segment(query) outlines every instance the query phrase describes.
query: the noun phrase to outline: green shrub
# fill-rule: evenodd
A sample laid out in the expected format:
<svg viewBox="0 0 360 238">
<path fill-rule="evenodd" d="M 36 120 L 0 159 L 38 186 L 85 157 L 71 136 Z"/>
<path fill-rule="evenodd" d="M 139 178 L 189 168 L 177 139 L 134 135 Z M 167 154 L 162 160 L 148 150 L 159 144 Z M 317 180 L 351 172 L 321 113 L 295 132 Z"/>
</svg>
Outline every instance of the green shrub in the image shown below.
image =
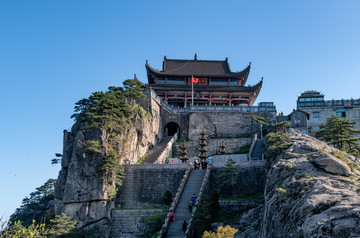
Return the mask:
<svg viewBox="0 0 360 238">
<path fill-rule="evenodd" d="M 153 214 L 147 217 L 145 221 L 145 223 L 148 227 L 148 229 L 145 233 L 145 237 L 149 237 L 148 238 L 152 237 L 161 230 L 162 226 L 164 223 L 166 215 L 166 213 L 162 213 L 160 214 Z"/>
<path fill-rule="evenodd" d="M 141 164 L 146 158 L 148 154 L 146 152 L 137 162 L 137 164 Z"/>
<path fill-rule="evenodd" d="M 246 145 L 242 147 L 241 147 L 237 153 L 240 154 L 245 154 L 249 153 L 251 145 Z"/>
<path fill-rule="evenodd" d="M 163 201 L 165 205 L 170 205 L 172 202 L 172 193 L 168 190 L 166 190 L 163 197 Z"/>
<path fill-rule="evenodd" d="M 86 142 L 85 140 L 84 148 L 84 152 L 87 154 L 91 154 L 100 153 L 101 151 L 101 146 L 100 141 L 96 140 L 87 140 Z"/>
</svg>

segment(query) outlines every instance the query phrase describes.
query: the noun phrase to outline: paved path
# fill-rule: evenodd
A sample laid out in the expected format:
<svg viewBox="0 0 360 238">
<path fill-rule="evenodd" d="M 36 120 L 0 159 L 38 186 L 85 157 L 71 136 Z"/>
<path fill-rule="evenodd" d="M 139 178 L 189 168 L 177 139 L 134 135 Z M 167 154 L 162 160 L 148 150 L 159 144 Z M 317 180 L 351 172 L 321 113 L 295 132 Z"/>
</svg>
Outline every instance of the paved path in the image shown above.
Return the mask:
<svg viewBox="0 0 360 238">
<path fill-rule="evenodd" d="M 264 143 L 265 139 L 259 139 L 261 140 L 257 140 L 252 154 L 251 157 L 253 159 L 255 159 L 262 160 L 262 156 L 264 148 Z"/>
<path fill-rule="evenodd" d="M 172 138 L 172 136 L 167 136 L 169 137 L 163 137 L 162 141 L 155 147 L 152 149 L 148 151 L 148 153 L 147 157 L 143 160 L 141 164 L 150 164 L 154 163 L 161 153 L 168 143 Z"/>
<path fill-rule="evenodd" d="M 189 176 L 186 184 L 180 198 L 175 211 L 175 222 L 170 223 L 167 238 L 178 237 L 184 237 L 182 230 L 182 225 L 185 219 L 188 224 L 191 217 L 191 213 L 189 210 L 188 205 L 192 195 L 194 192 L 197 196 L 200 191 L 200 188 L 203 181 L 206 170 L 196 170 L 192 169 Z"/>
</svg>

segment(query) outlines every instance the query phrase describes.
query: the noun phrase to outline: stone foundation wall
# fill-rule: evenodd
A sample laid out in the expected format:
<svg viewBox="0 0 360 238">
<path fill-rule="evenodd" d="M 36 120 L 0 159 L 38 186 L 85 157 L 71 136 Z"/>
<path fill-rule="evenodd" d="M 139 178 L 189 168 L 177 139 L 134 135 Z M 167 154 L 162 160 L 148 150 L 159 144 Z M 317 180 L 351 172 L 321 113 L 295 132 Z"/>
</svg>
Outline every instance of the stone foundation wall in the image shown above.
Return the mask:
<svg viewBox="0 0 360 238">
<path fill-rule="evenodd" d="M 153 209 L 155 210 L 113 210 L 112 215 L 111 238 L 126 238 L 139 237 L 143 237 L 144 233 L 148 228 L 146 225 L 146 220 L 150 215 L 159 214 L 166 214 L 168 210 Z"/>
<path fill-rule="evenodd" d="M 189 118 L 189 127 L 188 140 L 198 140 L 202 128 L 205 128 L 209 137 L 241 137 L 248 136 L 260 130 L 260 124 L 254 120 L 251 113 L 237 112 L 198 112 L 194 113 L 190 113 Z M 263 117 L 270 121 L 273 119 L 273 114 L 269 113 L 254 113 L 254 115 Z"/>
<path fill-rule="evenodd" d="M 125 170 L 125 178 L 116 201 L 115 206 L 121 208 L 141 208 L 151 204 L 163 204 L 163 196 L 166 190 L 169 190 L 174 197 L 184 175 L 187 165 L 188 164 L 172 164 L 152 165 L 148 165 L 130 165 L 124 166 Z"/>
<path fill-rule="evenodd" d="M 217 189 L 220 195 L 224 197 L 240 197 L 247 196 L 259 193 L 263 193 L 265 185 L 265 170 L 264 163 L 256 163 L 254 164 L 245 162 L 240 165 L 237 172 L 233 174 L 233 179 L 236 183 L 234 185 L 230 185 L 221 187 L 222 180 L 218 178 L 223 168 L 215 167 L 212 170 L 210 178 L 210 185 L 213 189 Z M 259 160 L 255 162 L 260 162 Z"/>
<path fill-rule="evenodd" d="M 213 155 L 218 154 L 220 144 L 224 141 L 226 145 L 226 152 L 230 154 L 236 154 L 240 149 L 241 148 L 247 145 L 250 145 L 252 141 L 252 138 L 236 138 L 232 139 L 208 139 L 207 141 L 208 145 L 207 148 L 208 150 L 207 155 L 209 156 Z M 186 142 L 187 149 L 188 153 L 188 157 L 197 157 L 199 154 L 199 139 L 198 137 L 196 141 L 190 141 Z M 183 144 L 183 142 L 178 142 L 174 144 L 176 148 L 176 152 L 175 154 L 174 152 L 172 157 L 179 157 L 180 155 L 181 150 L 180 148 Z M 197 136 L 200 137 L 200 134 Z"/>
<path fill-rule="evenodd" d="M 310 130 L 310 134 L 314 134 L 324 125 L 325 125 L 327 119 L 331 117 L 331 115 L 336 115 L 336 109 L 338 108 L 301 108 L 301 110 L 305 111 L 310 114 L 310 118 L 308 122 L 308 126 Z M 341 119 L 348 119 L 352 122 L 356 123 L 354 127 L 355 129 L 360 130 L 360 108 L 345 108 L 341 107 L 340 109 L 345 109 L 346 115 L 346 117 Z M 319 113 L 319 117 L 314 119 L 313 115 L 314 111 Z"/>
<path fill-rule="evenodd" d="M 219 203 L 220 207 L 219 214 L 220 216 L 228 214 L 239 214 L 244 212 L 259 205 L 259 204 L 263 202 L 263 199 L 258 199 L 260 200 L 247 200 L 249 201 L 243 200 L 220 200 Z"/>
</svg>

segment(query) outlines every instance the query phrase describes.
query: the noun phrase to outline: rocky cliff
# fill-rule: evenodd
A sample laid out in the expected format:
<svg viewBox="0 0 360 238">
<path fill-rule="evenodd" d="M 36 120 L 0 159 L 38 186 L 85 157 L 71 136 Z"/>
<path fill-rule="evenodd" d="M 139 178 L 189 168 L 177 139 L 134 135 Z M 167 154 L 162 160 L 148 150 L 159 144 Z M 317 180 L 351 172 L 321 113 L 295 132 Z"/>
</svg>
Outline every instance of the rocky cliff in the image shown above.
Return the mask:
<svg viewBox="0 0 360 238">
<path fill-rule="evenodd" d="M 109 143 L 109 132 L 103 128 L 95 127 L 90 129 L 86 129 L 86 125 L 82 123 L 75 123 L 71 131 L 72 132 L 64 131 L 64 144 L 62 162 L 62 168 L 59 174 L 55 191 L 56 207 L 55 205 L 56 214 L 63 212 L 70 216 L 74 220 L 78 221 L 78 228 L 84 228 L 88 230 L 95 236 L 108 237 L 110 229 L 110 219 L 111 211 L 114 206 L 114 201 L 111 194 L 114 184 L 109 184 L 101 171 L 101 167 L 105 158 L 109 153 L 107 143 Z M 149 148 L 155 144 L 157 139 L 162 137 L 161 130 L 161 120 L 155 119 L 139 110 L 132 119 L 131 125 L 123 134 L 118 136 L 117 148 L 117 152 L 120 156 L 119 164 L 124 163 L 125 158 L 130 159 L 131 163 L 136 163 L 140 157 L 144 155 Z M 100 141 L 101 149 L 99 153 L 86 153 L 86 141 Z"/>
<path fill-rule="evenodd" d="M 293 145 L 280 155 L 267 161 L 268 165 L 264 195 L 265 201 L 264 205 L 251 211 L 245 215 L 240 223 L 242 227 L 238 237 L 355 237 L 360 237 L 360 203 L 359 162 L 357 158 L 340 151 L 312 137 L 303 134 L 295 130 L 288 131 Z M 256 230 L 256 226 L 261 228 Z"/>
</svg>

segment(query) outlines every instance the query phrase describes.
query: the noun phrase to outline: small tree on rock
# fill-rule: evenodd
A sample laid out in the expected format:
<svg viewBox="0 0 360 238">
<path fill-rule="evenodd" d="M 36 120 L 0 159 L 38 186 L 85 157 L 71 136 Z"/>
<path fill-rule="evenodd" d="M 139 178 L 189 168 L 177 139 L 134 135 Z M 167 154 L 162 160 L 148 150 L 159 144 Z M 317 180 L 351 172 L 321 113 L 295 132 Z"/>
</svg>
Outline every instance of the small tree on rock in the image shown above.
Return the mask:
<svg viewBox="0 0 360 238">
<path fill-rule="evenodd" d="M 347 119 L 342 119 L 337 116 L 333 115 L 327 119 L 325 126 L 319 131 L 316 133 L 316 137 L 332 145 L 336 148 L 343 151 L 356 156 L 360 156 L 360 145 L 358 142 L 359 138 L 357 137 L 360 133 L 359 130 L 354 129 L 355 122 L 351 122 Z"/>
</svg>

